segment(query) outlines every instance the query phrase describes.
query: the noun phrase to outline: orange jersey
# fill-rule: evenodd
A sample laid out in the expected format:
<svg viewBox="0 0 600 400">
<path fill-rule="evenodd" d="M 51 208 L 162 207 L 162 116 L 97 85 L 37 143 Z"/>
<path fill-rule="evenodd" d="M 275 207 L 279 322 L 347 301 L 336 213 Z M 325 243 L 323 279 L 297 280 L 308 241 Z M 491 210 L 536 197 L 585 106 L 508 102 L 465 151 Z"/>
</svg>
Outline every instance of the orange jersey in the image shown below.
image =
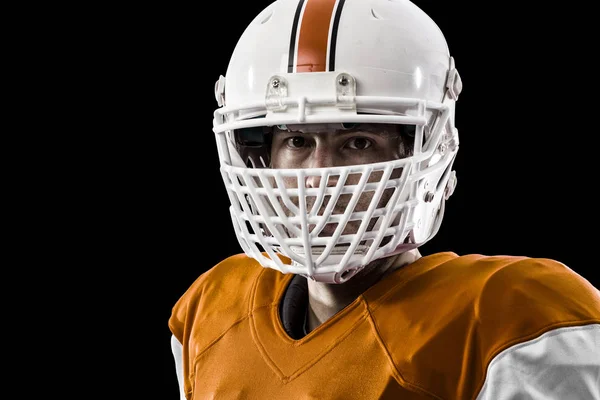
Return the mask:
<svg viewBox="0 0 600 400">
<path fill-rule="evenodd" d="M 507 256 L 459 255 L 446 251 L 423 257 L 411 264 L 396 270 L 375 284 L 333 317 L 299 340 L 292 339 L 283 328 L 278 308 L 287 287 L 293 276 L 260 266 L 256 261 L 243 255 L 232 256 L 201 275 L 174 306 L 168 327 L 183 346 L 183 384 L 187 399 L 328 399 L 475 399 L 482 391 L 492 362 L 506 350 L 564 328 L 590 326 L 600 323 L 600 293 L 589 282 L 561 263 L 548 259 Z"/>
</svg>

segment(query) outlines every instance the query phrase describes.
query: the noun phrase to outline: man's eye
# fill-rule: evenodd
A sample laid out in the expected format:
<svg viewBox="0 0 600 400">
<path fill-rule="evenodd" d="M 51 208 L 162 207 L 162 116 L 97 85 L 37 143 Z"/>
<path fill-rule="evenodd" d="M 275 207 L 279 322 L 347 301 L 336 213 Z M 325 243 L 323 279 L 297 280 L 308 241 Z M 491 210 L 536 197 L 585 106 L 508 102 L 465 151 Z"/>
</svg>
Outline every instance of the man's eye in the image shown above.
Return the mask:
<svg viewBox="0 0 600 400">
<path fill-rule="evenodd" d="M 352 149 L 355 150 L 364 150 L 372 146 L 372 142 L 368 139 L 363 137 L 358 137 L 350 140 L 347 145 Z"/>
<path fill-rule="evenodd" d="M 295 137 L 288 138 L 287 141 L 287 145 L 293 148 L 300 148 L 304 146 L 305 144 L 305 140 L 303 137 L 299 136 L 293 136 Z"/>
</svg>

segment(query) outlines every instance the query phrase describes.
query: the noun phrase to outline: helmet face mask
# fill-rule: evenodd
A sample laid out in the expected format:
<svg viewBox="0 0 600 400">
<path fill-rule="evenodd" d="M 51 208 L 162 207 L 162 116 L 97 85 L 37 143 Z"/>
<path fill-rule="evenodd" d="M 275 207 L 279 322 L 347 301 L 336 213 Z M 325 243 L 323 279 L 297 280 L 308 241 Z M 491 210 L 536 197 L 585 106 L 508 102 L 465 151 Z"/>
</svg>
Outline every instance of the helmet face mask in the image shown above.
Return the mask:
<svg viewBox="0 0 600 400">
<path fill-rule="evenodd" d="M 224 183 L 231 202 L 230 212 L 237 238 L 244 252 L 265 266 L 286 273 L 300 274 L 322 282 L 343 283 L 372 261 L 418 247 L 435 235 L 442 219 L 445 201 L 454 187 L 453 163 L 458 149 L 458 135 L 454 123 L 454 103 L 461 88 L 461 82 L 440 32 L 429 18 L 409 2 L 372 2 L 379 7 L 376 15 L 397 18 L 378 25 L 372 23 L 373 14 L 365 2 L 354 0 L 335 3 L 344 10 L 337 18 L 335 68 L 328 71 L 301 72 L 279 61 L 308 59 L 299 55 L 302 39 L 296 38 L 295 54 L 290 53 L 290 37 L 298 34 L 297 8 L 328 0 L 278 0 L 269 7 L 251 23 L 236 46 L 225 77 L 221 76 L 215 87 L 219 108 L 215 111 L 214 126 Z M 294 161 L 282 148 L 280 137 L 301 144 L 318 134 L 329 140 L 337 140 L 337 135 L 360 134 L 362 129 L 394 132 L 386 137 L 391 148 L 381 147 L 379 157 L 341 161 L 323 166 L 310 164 L 310 152 Z M 373 52 L 369 39 L 391 49 L 405 50 L 402 57 Z M 346 25 L 361 20 L 365 23 L 364 40 L 358 42 Z M 411 35 L 387 33 L 402 25 L 402 18 L 417 28 Z M 247 50 L 248 45 L 269 40 L 269 45 Z M 287 41 L 281 39 L 281 32 L 288 32 Z"/>
</svg>

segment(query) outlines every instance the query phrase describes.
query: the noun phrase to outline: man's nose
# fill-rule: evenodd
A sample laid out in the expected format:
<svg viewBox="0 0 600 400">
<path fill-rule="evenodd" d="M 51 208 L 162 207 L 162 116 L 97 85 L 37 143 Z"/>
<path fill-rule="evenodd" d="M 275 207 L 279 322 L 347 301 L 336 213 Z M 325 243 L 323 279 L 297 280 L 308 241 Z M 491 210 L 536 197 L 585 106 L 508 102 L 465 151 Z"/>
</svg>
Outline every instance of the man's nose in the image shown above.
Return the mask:
<svg viewBox="0 0 600 400">
<path fill-rule="evenodd" d="M 306 177 L 306 183 L 305 187 L 310 188 L 316 188 L 320 187 L 322 178 L 321 176 L 312 175 Z M 337 184 L 339 179 L 339 175 L 324 175 L 327 180 L 327 187 L 335 187 Z"/>
<path fill-rule="evenodd" d="M 307 164 L 311 168 L 324 168 L 336 166 L 335 160 L 332 152 L 324 148 L 318 148 L 311 154 Z M 323 178 L 327 179 L 327 186 L 336 186 L 338 179 L 338 175 L 331 175 L 319 173 L 312 173 L 306 177 L 306 188 L 318 188 L 321 184 L 321 179 Z"/>
</svg>

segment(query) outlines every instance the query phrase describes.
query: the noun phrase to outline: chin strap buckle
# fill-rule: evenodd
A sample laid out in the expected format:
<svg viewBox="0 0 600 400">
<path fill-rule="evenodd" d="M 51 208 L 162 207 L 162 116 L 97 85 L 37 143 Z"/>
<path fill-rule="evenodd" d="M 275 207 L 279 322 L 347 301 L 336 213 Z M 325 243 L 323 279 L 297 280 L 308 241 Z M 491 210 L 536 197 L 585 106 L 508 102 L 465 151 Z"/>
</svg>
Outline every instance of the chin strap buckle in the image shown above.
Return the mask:
<svg viewBox="0 0 600 400">
<path fill-rule="evenodd" d="M 218 106 L 221 107 L 225 104 L 225 77 L 222 75 L 220 75 L 218 80 L 216 81 L 215 86 L 215 97 L 217 101 Z"/>
<path fill-rule="evenodd" d="M 450 196 L 454 193 L 455 188 L 457 184 L 456 171 L 452 170 L 454 171 L 451 171 L 444 191 L 444 200 L 448 200 Z"/>
<path fill-rule="evenodd" d="M 447 78 L 446 85 L 447 93 L 449 98 L 456 101 L 458 97 L 462 90 L 463 86 L 461 78 L 455 66 L 454 58 L 450 56 L 450 66 Z"/>
</svg>

